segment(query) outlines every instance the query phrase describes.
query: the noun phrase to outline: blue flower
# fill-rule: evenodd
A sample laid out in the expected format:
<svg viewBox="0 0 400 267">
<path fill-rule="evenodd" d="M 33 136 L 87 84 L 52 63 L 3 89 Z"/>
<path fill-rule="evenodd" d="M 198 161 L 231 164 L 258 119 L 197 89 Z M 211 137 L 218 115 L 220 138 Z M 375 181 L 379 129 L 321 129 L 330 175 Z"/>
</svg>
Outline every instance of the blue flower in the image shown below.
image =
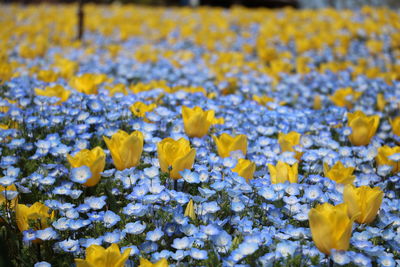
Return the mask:
<svg viewBox="0 0 400 267">
<path fill-rule="evenodd" d="M 337 264 L 342 265 L 344 265 L 350 263 L 351 259 L 348 252 L 344 251 L 342 251 L 332 250 L 331 255 L 332 260 Z"/>
<path fill-rule="evenodd" d="M 184 170 L 179 173 L 181 174 L 183 179 L 190 184 L 195 183 L 193 184 L 200 183 L 199 176 L 198 174 L 187 169 Z"/>
<path fill-rule="evenodd" d="M 183 250 L 190 247 L 191 243 L 189 238 L 188 237 L 184 237 L 182 238 L 178 238 L 174 239 L 173 244 L 171 246 L 176 249 L 179 250 Z"/>
<path fill-rule="evenodd" d="M 103 217 L 103 221 L 104 225 L 106 228 L 110 228 L 116 224 L 120 221 L 120 216 L 116 214 L 112 211 L 108 210 L 109 211 L 106 211 Z"/>
<path fill-rule="evenodd" d="M 43 230 L 40 230 L 36 231 L 36 237 L 42 240 L 52 240 L 57 238 L 58 237 L 57 232 L 52 228 L 50 227 Z"/>
<path fill-rule="evenodd" d="M 51 264 L 45 261 L 40 261 L 42 262 L 38 262 L 34 264 L 34 267 L 51 267 Z"/>
<path fill-rule="evenodd" d="M 161 228 L 156 228 L 155 230 L 147 232 L 146 236 L 146 240 L 149 240 L 154 242 L 157 241 L 163 237 L 164 235 L 163 230 L 162 232 Z"/>
<path fill-rule="evenodd" d="M 193 259 L 200 260 L 204 260 L 208 259 L 208 256 L 207 251 L 198 249 L 196 248 L 192 248 L 190 251 L 190 255 Z"/>
<path fill-rule="evenodd" d="M 137 235 L 143 233 L 143 232 L 146 228 L 146 224 L 144 222 L 143 224 L 139 221 L 134 222 L 136 223 L 127 223 L 124 230 L 126 233 L 133 234 Z"/>
<path fill-rule="evenodd" d="M 71 239 L 67 239 L 57 243 L 61 250 L 63 250 L 65 252 L 76 252 L 78 251 L 80 246 L 79 245 L 79 241 L 77 240 Z"/>
<path fill-rule="evenodd" d="M 89 167 L 87 166 L 80 166 L 82 167 L 73 168 L 71 171 L 71 179 L 72 181 L 77 183 L 82 184 L 86 183 L 88 180 L 92 175 L 92 174 Z"/>
</svg>

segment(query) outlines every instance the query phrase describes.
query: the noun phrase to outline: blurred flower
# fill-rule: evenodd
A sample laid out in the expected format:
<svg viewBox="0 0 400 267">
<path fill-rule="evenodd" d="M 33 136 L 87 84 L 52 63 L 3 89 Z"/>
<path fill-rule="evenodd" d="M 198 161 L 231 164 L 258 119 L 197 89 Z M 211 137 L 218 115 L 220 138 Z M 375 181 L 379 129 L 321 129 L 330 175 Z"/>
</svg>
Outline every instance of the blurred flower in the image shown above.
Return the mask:
<svg viewBox="0 0 400 267">
<path fill-rule="evenodd" d="M 400 137 L 400 116 L 397 117 L 392 120 L 392 119 L 389 120 L 392 127 L 392 132 L 396 135 Z"/>
<path fill-rule="evenodd" d="M 94 244 L 86 248 L 86 260 L 80 259 L 75 259 L 75 264 L 76 262 L 77 267 L 124 267 L 127 260 L 128 260 L 131 249 L 128 248 L 121 254 L 119 247 L 117 244 L 114 243 L 106 249 L 101 246 Z"/>
<path fill-rule="evenodd" d="M 163 258 L 157 262 L 153 264 L 153 263 L 146 259 L 141 257 L 140 260 L 139 266 L 137 267 L 167 267 L 169 266 L 168 261 L 164 258 Z"/>
<path fill-rule="evenodd" d="M 370 188 L 369 186 L 362 186 L 357 188 L 352 185 L 346 185 L 343 192 L 343 200 L 347 205 L 348 213 L 349 217 L 353 218 L 354 217 L 357 222 L 362 224 L 365 223 L 371 223 L 375 218 L 381 205 L 384 193 L 382 191 L 379 187 Z"/>
<path fill-rule="evenodd" d="M 142 102 L 135 102 L 134 104 L 130 106 L 130 109 L 132 113 L 136 116 L 141 118 L 145 117 L 147 112 L 150 112 L 154 110 L 157 106 L 157 105 L 153 103 L 148 105 Z"/>
<path fill-rule="evenodd" d="M 298 181 L 298 164 L 296 163 L 291 166 L 289 164 L 279 161 L 278 161 L 276 165 L 268 164 L 268 167 L 270 174 L 271 183 L 274 184 L 283 183 L 287 181 L 291 183 L 297 183 Z"/>
<path fill-rule="evenodd" d="M 379 111 L 383 111 L 387 103 L 387 101 L 385 99 L 384 94 L 380 93 L 378 93 L 376 98 L 377 108 Z"/>
<path fill-rule="evenodd" d="M 182 177 L 179 172 L 185 169 L 191 169 L 193 165 L 195 158 L 196 154 L 196 150 L 190 147 L 189 141 L 183 138 L 176 141 L 171 138 L 166 138 L 157 144 L 158 160 L 159 158 L 160 167 L 163 172 L 169 173 L 170 177 L 174 179 L 178 179 Z"/>
<path fill-rule="evenodd" d="M 83 184 L 86 186 L 95 186 L 100 180 L 100 173 L 104 170 L 105 164 L 105 153 L 101 147 L 95 147 L 93 150 L 83 149 L 73 156 L 67 155 L 68 162 L 69 162 L 72 168 L 75 168 L 83 166 L 88 166 L 92 174 L 91 178 L 88 179 L 86 183 Z"/>
<path fill-rule="evenodd" d="M 313 241 L 320 251 L 325 254 L 330 255 L 332 249 L 343 250 L 347 250 L 349 247 L 349 243 L 351 235 L 353 222 L 355 218 L 349 218 L 347 212 L 347 205 L 343 203 L 336 206 L 334 206 L 328 203 L 320 204 L 310 210 L 309 215 L 309 222 Z"/>
<path fill-rule="evenodd" d="M 223 123 L 223 119 L 216 119 L 214 114 L 214 110 L 205 111 L 200 107 L 197 106 L 193 108 L 185 107 L 187 106 L 182 106 L 182 116 L 184 124 L 184 128 L 186 133 L 189 137 L 196 137 L 200 138 L 206 135 L 211 125 L 218 123 Z"/>
<path fill-rule="evenodd" d="M 299 146 L 300 142 L 301 134 L 293 131 L 286 134 L 282 133 L 279 133 L 278 138 L 278 142 L 280 146 L 281 152 L 295 152 L 295 159 L 300 160 L 302 153 L 295 150 L 295 146 Z"/>
<path fill-rule="evenodd" d="M 358 100 L 358 99 L 362 94 L 362 92 L 358 92 L 354 91 L 351 87 L 346 87 L 348 88 L 343 88 L 336 90 L 334 94 L 330 97 L 331 101 L 336 105 L 340 107 L 346 107 L 350 110 L 353 106 L 354 102 Z"/>
<path fill-rule="evenodd" d="M 67 101 L 71 93 L 68 89 L 67 91 L 63 86 L 57 84 L 57 85 L 52 86 L 48 86 L 43 89 L 35 88 L 35 94 L 41 96 L 52 97 L 56 97 L 60 99 L 57 103 L 58 104 Z"/>
<path fill-rule="evenodd" d="M 104 74 L 97 74 L 85 73 L 80 76 L 76 77 L 73 77 L 71 81 L 71 87 L 75 88 L 78 91 L 82 93 L 89 94 L 97 94 L 98 92 L 98 87 L 99 85 L 107 80 L 107 76 Z"/>
<path fill-rule="evenodd" d="M 192 199 L 188 202 L 188 203 L 185 210 L 184 215 L 184 216 L 188 216 L 189 217 L 193 220 L 197 219 L 196 218 L 195 210 L 194 207 L 194 203 Z"/>
<path fill-rule="evenodd" d="M 355 178 L 354 174 L 353 176 L 354 168 L 352 167 L 345 167 L 342 163 L 341 161 L 337 161 L 334 165 L 333 167 L 329 168 L 328 164 L 324 162 L 323 166 L 324 170 L 324 175 L 330 179 L 338 183 L 345 184 L 352 184 Z"/>
<path fill-rule="evenodd" d="M 385 165 L 392 166 L 392 168 L 391 173 L 395 174 L 399 172 L 400 170 L 400 160 L 395 161 L 390 159 L 392 155 L 400 153 L 400 146 L 392 147 L 390 147 L 385 145 L 383 146 L 378 148 L 378 153 L 375 159 L 378 166 Z"/>
<path fill-rule="evenodd" d="M 17 192 L 17 189 L 15 185 L 13 184 L 5 187 L 0 185 L 0 206 L 4 205 L 6 201 L 10 201 L 10 207 L 7 208 L 14 208 L 17 203 L 18 199 L 16 197 L 12 199 L 9 198 L 9 194 L 11 196 L 14 194 L 11 192 Z"/>
<path fill-rule="evenodd" d="M 143 134 L 139 131 L 135 131 L 129 134 L 122 130 L 118 130 L 110 139 L 104 136 L 102 136 L 107 146 L 110 151 L 114 164 L 118 170 L 122 170 L 133 167 L 137 166 L 139 164 L 141 155 L 143 150 Z"/>
<path fill-rule="evenodd" d="M 375 134 L 377 130 L 379 123 L 379 115 L 370 116 L 366 116 L 362 111 L 356 111 L 353 113 L 347 113 L 348 122 L 348 126 L 352 128 L 352 132 L 349 136 L 349 139 L 352 144 L 356 146 L 361 146 L 368 145 L 371 139 Z"/>
<path fill-rule="evenodd" d="M 228 134 L 224 133 L 219 137 L 213 136 L 213 140 L 215 141 L 217 148 L 218 153 L 220 157 L 225 158 L 225 157 L 229 157 L 231 152 L 237 151 L 239 150 L 244 154 L 242 155 L 246 155 L 247 151 L 247 136 L 242 134 L 234 137 Z"/>
</svg>

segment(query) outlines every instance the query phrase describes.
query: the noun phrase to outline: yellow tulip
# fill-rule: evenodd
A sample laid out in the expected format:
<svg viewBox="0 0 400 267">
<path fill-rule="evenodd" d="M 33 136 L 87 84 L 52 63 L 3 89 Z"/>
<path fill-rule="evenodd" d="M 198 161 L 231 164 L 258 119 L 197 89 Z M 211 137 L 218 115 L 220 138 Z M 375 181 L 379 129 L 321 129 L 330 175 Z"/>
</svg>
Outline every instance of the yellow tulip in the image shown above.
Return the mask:
<svg viewBox="0 0 400 267">
<path fill-rule="evenodd" d="M 193 220 L 197 219 L 196 218 L 195 210 L 194 207 L 194 203 L 192 199 L 191 199 L 187 205 L 186 210 L 185 208 L 184 216 L 190 217 Z"/>
<path fill-rule="evenodd" d="M 157 106 L 157 105 L 153 103 L 148 105 L 142 102 L 137 102 L 130 106 L 130 108 L 131 112 L 136 116 L 142 118 L 146 116 L 146 112 L 150 112 L 156 108 Z"/>
<path fill-rule="evenodd" d="M 330 97 L 331 101 L 337 106 L 342 107 L 346 107 L 350 110 L 352 108 L 354 103 L 362 94 L 362 92 L 358 92 L 354 91 L 351 87 L 346 87 L 348 88 L 343 88 L 336 90 L 334 94 Z"/>
<path fill-rule="evenodd" d="M 352 217 L 354 216 L 356 221 L 361 224 L 366 223 L 371 223 L 375 218 L 381 205 L 383 198 L 384 193 L 382 191 L 379 187 L 372 188 L 368 186 L 363 186 L 356 188 L 352 185 L 346 185 L 343 192 L 343 200 L 347 205 L 348 209 L 348 216 Z"/>
<path fill-rule="evenodd" d="M 348 116 L 348 126 L 352 128 L 352 132 L 349 136 L 350 141 L 353 145 L 358 146 L 368 145 L 371 139 L 375 134 L 377 130 L 379 123 L 379 115 L 370 116 L 366 116 L 362 111 L 357 111 L 353 113 L 348 113 L 347 118 Z"/>
<path fill-rule="evenodd" d="M 240 150 L 243 154 L 244 155 L 246 155 L 247 151 L 247 136 L 242 134 L 234 137 L 228 134 L 224 133 L 218 138 L 216 136 L 212 136 L 215 142 L 217 147 L 217 151 L 220 157 L 225 158 L 225 157 L 229 157 L 231 152 Z"/>
<path fill-rule="evenodd" d="M 300 142 L 301 134 L 293 131 L 286 134 L 282 133 L 279 133 L 278 138 L 278 142 L 280 146 L 281 150 L 281 152 L 295 152 L 295 158 L 299 161 L 303 153 L 301 152 L 296 151 L 294 147 L 300 145 Z"/>
<path fill-rule="evenodd" d="M 393 134 L 394 134 L 400 137 L 400 116 L 397 117 L 393 119 L 394 120 L 390 119 L 390 123 L 392 127 L 392 130 Z"/>
<path fill-rule="evenodd" d="M 336 206 L 334 206 L 328 203 L 318 204 L 315 208 L 311 209 L 308 215 L 312 238 L 317 248 L 323 253 L 329 255 L 332 249 L 341 250 L 347 250 L 349 247 L 349 243 L 351 235 L 354 218 L 349 219 L 347 212 L 347 205 L 343 203 Z"/>
<path fill-rule="evenodd" d="M 115 166 L 118 170 L 122 170 L 136 166 L 139 164 L 140 159 L 143 149 L 143 134 L 139 131 L 133 131 L 130 135 L 124 131 L 120 130 L 113 135 L 110 139 L 104 136 L 103 138 L 110 152 Z"/>
<path fill-rule="evenodd" d="M 55 72 L 51 70 L 40 70 L 37 75 L 37 78 L 42 81 L 49 83 L 57 81 L 58 77 L 58 74 Z"/>
<path fill-rule="evenodd" d="M 6 187 L 0 186 L 0 206 L 1 206 L 7 201 L 6 199 L 1 192 L 6 191 L 17 191 L 17 189 L 15 185 L 13 184 L 11 185 Z M 10 202 L 10 207 L 7 208 L 14 208 L 17 203 L 17 197 Z M 7 195 L 7 192 L 6 193 Z"/>
<path fill-rule="evenodd" d="M 375 159 L 378 166 L 383 165 L 388 165 L 393 167 L 391 171 L 391 173 L 398 173 L 400 170 L 400 162 L 397 162 L 389 159 L 389 156 L 394 155 L 392 154 L 400 153 L 400 146 L 392 147 L 386 146 L 386 145 L 379 148 L 378 149 L 378 153 Z"/>
<path fill-rule="evenodd" d="M 76 168 L 78 167 L 85 166 L 89 167 L 92 175 L 84 185 L 89 187 L 94 186 L 100 181 L 100 173 L 104 170 L 105 164 L 105 160 L 106 156 L 105 153 L 101 147 L 96 147 L 91 150 L 85 149 L 81 150 L 74 156 L 67 155 L 67 158 L 72 168 Z"/>
<path fill-rule="evenodd" d="M 214 114 L 214 110 L 205 111 L 200 107 L 197 106 L 193 108 L 185 107 L 187 106 L 182 106 L 182 115 L 184 124 L 184 128 L 186 133 L 189 137 L 198 137 L 200 138 L 206 135 L 211 125 L 221 122 L 221 119 L 216 119 Z"/>
<path fill-rule="evenodd" d="M 107 80 L 107 76 L 104 74 L 95 74 L 85 73 L 80 76 L 76 77 L 73 78 L 71 82 L 71 86 L 81 93 L 90 94 L 97 94 L 99 85 Z"/>
<path fill-rule="evenodd" d="M 93 244 L 86 248 L 86 259 L 75 259 L 76 266 L 79 267 L 124 267 L 125 263 L 128 259 L 130 254 L 131 248 L 126 249 L 122 255 L 119 248 L 119 246 L 114 243 L 106 249 L 99 245 Z"/>
<path fill-rule="evenodd" d="M 63 86 L 59 85 L 54 85 L 56 86 L 48 86 L 44 88 L 46 89 L 41 89 L 35 88 L 35 94 L 41 96 L 52 97 L 56 97 L 60 99 L 57 103 L 58 104 L 62 103 L 60 102 L 65 102 L 69 97 L 71 93 L 70 91 L 65 89 Z"/>
<path fill-rule="evenodd" d="M 323 166 L 324 170 L 324 175 L 330 179 L 338 183 L 343 184 L 352 184 L 355 178 L 354 174 L 353 176 L 354 168 L 352 167 L 346 167 L 342 164 L 343 163 L 339 161 L 335 163 L 333 167 L 329 169 L 329 168 L 328 164 L 324 162 Z"/>
<path fill-rule="evenodd" d="M 319 110 L 323 107 L 322 106 L 321 96 L 317 94 L 317 95 L 314 96 L 313 103 L 313 109 L 318 110 Z"/>
<path fill-rule="evenodd" d="M 166 138 L 157 144 L 157 148 L 158 156 L 160 167 L 163 172 L 169 173 L 170 178 L 176 179 L 183 178 L 179 172 L 185 169 L 191 169 L 193 165 L 196 153 L 196 149 L 190 148 L 190 144 L 188 140 L 181 138 L 179 140 L 175 140 L 171 138 Z"/>
<path fill-rule="evenodd" d="M 378 93 L 377 98 L 376 96 L 377 107 L 379 111 L 383 111 L 385 107 L 387 102 L 386 101 L 383 94 L 382 93 Z"/>
<path fill-rule="evenodd" d="M 48 227 L 48 219 L 52 220 L 54 217 L 54 212 L 49 213 L 50 209 L 43 204 L 39 202 L 35 202 L 34 204 L 28 207 L 28 206 L 21 204 L 17 204 L 15 209 L 16 215 L 16 220 L 18 229 L 22 232 L 31 228 L 29 224 L 30 219 L 35 222 L 34 230 L 44 229 Z"/>
<path fill-rule="evenodd" d="M 283 183 L 287 181 L 291 183 L 297 183 L 298 181 L 298 165 L 296 162 L 294 165 L 290 166 L 289 164 L 279 161 L 278 161 L 276 165 L 268 164 L 268 167 L 270 174 L 271 183 L 274 184 Z"/>
<path fill-rule="evenodd" d="M 152 263 L 146 259 L 142 258 L 140 258 L 140 263 L 138 267 L 167 267 L 169 266 L 168 261 L 164 258 L 163 258 L 157 262 L 153 264 L 154 263 Z"/>
<path fill-rule="evenodd" d="M 247 182 L 249 182 L 249 180 L 253 179 L 253 176 L 256 169 L 256 167 L 255 163 L 249 160 L 243 159 L 239 159 L 237 165 L 231 170 L 236 173 L 240 176 L 246 179 Z"/>
<path fill-rule="evenodd" d="M 129 94 L 128 93 L 128 90 L 124 84 L 120 83 L 118 84 L 117 84 L 113 86 L 108 87 L 106 88 L 110 93 L 111 96 L 113 96 L 117 93 L 121 93 L 125 95 Z"/>
</svg>

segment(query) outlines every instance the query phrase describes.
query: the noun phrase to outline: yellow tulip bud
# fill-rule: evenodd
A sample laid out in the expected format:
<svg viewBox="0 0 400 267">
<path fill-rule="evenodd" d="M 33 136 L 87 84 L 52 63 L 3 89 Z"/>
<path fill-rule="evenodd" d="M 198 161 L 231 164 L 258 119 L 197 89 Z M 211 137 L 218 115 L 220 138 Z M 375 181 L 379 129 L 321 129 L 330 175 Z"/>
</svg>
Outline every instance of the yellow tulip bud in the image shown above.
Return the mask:
<svg viewBox="0 0 400 267">
<path fill-rule="evenodd" d="M 195 210 L 194 207 L 194 203 L 192 199 L 191 199 L 187 205 L 186 210 L 185 208 L 184 216 L 190 217 L 193 220 L 197 219 L 196 218 Z"/>
<path fill-rule="evenodd" d="M 85 166 L 89 167 L 92 175 L 87 181 L 84 185 L 89 187 L 97 185 L 100 180 L 100 173 L 103 172 L 105 165 L 105 160 L 106 156 L 105 153 L 101 147 L 95 147 L 93 150 L 83 149 L 73 156 L 67 155 L 68 161 L 73 169 L 78 167 Z"/>
<path fill-rule="evenodd" d="M 393 134 L 394 134 L 400 137 L 400 116 L 397 117 L 392 120 L 392 119 L 389 120 L 392 127 L 392 130 Z"/>
<path fill-rule="evenodd" d="M 110 92 L 111 97 L 112 96 L 113 96 L 117 93 L 123 93 L 121 94 L 127 95 L 128 94 L 128 90 L 124 84 L 120 83 L 121 84 L 116 84 L 116 85 L 105 88 Z"/>
<path fill-rule="evenodd" d="M 349 136 L 350 141 L 353 145 L 358 146 L 368 145 L 371 139 L 375 134 L 377 130 L 379 123 L 379 116 L 376 115 L 372 116 L 367 116 L 361 111 L 357 111 L 353 113 L 348 113 L 348 126 L 352 128 L 352 132 Z"/>
<path fill-rule="evenodd" d="M 183 178 L 179 172 L 185 169 L 191 169 L 193 165 L 196 153 L 196 149 L 190 148 L 190 144 L 188 140 L 181 138 L 179 140 L 175 140 L 171 138 L 166 138 L 159 142 L 157 146 L 158 157 L 160 165 L 161 171 L 169 173 L 171 179 L 176 179 Z"/>
<path fill-rule="evenodd" d="M 249 182 L 249 180 L 253 179 L 253 176 L 256 169 L 256 167 L 255 163 L 249 160 L 243 159 L 239 159 L 237 165 L 231 170 L 236 173 L 240 176 L 246 179 L 247 182 Z"/>
<path fill-rule="evenodd" d="M 189 137 L 197 137 L 201 138 L 207 134 L 209 129 L 212 124 L 220 123 L 220 120 L 216 119 L 214 114 L 214 110 L 205 111 L 200 107 L 197 106 L 193 108 L 185 107 L 187 106 L 182 106 L 182 115 L 184 124 L 184 128 L 186 133 Z"/>
<path fill-rule="evenodd" d="M 148 105 L 142 102 L 137 102 L 130 106 L 130 108 L 131 112 L 136 116 L 141 118 L 145 117 L 146 113 L 146 112 L 150 112 L 156 108 L 157 106 L 157 105 L 153 103 Z"/>
<path fill-rule="evenodd" d="M 354 102 L 358 100 L 358 99 L 362 94 L 362 92 L 358 92 L 354 91 L 351 87 L 346 87 L 348 88 L 343 88 L 336 90 L 334 94 L 330 97 L 331 101 L 337 106 L 342 107 L 346 107 L 350 110 L 353 106 Z"/>
<path fill-rule="evenodd" d="M 278 142 L 280 146 L 281 150 L 281 152 L 295 152 L 295 158 L 299 161 L 302 155 L 302 152 L 300 152 L 296 151 L 294 147 L 300 145 L 300 142 L 301 134 L 293 131 L 286 134 L 282 133 L 279 133 L 278 138 Z"/>
<path fill-rule="evenodd" d="M 313 105 L 313 109 L 318 110 L 319 110 L 323 107 L 322 106 L 321 96 L 317 94 L 317 95 L 314 96 Z"/>
<path fill-rule="evenodd" d="M 388 165 L 393 167 L 391 171 L 394 174 L 399 172 L 400 170 L 400 162 L 397 162 L 389 159 L 390 156 L 397 153 L 400 153 L 400 146 L 392 147 L 386 146 L 386 145 L 379 148 L 378 149 L 378 153 L 375 159 L 378 166 L 383 165 Z"/>
<path fill-rule="evenodd" d="M 28 207 L 28 206 L 21 204 L 17 204 L 15 210 L 16 214 L 16 218 L 18 229 L 22 232 L 31 228 L 29 221 L 31 220 L 35 222 L 34 228 L 35 230 L 44 229 L 48 227 L 47 219 L 54 219 L 54 212 L 49 213 L 49 208 L 43 204 L 39 202 L 35 202 L 34 204 Z"/>
<path fill-rule="evenodd" d="M 104 136 L 103 138 L 110 152 L 115 166 L 118 170 L 122 170 L 136 166 L 139 164 L 140 159 L 143 149 L 143 142 L 144 138 L 142 133 L 139 131 L 133 131 L 130 135 L 124 131 L 120 130 L 113 135 L 110 139 Z"/>
<path fill-rule="evenodd" d="M 76 77 L 74 77 L 71 81 L 71 86 L 81 93 L 90 94 L 97 94 L 99 85 L 107 80 L 107 76 L 104 74 L 95 74 L 85 73 L 80 76 Z"/>
<path fill-rule="evenodd" d="M 375 218 L 381 205 L 383 198 L 384 193 L 382 191 L 379 187 L 370 188 L 369 186 L 363 186 L 356 188 L 352 185 L 346 185 L 343 192 L 343 201 L 347 204 L 348 210 L 348 216 L 352 217 L 355 216 L 357 222 L 361 224 L 366 223 L 371 223 Z"/>
<path fill-rule="evenodd" d="M 335 163 L 333 167 L 329 169 L 329 168 L 328 164 L 324 162 L 323 166 L 324 170 L 324 175 L 330 179 L 338 183 L 343 184 L 352 184 L 355 178 L 354 174 L 353 176 L 354 168 L 352 167 L 346 167 L 342 164 L 343 163 L 339 161 Z"/>
<path fill-rule="evenodd" d="M 293 164 L 295 165 L 290 166 L 289 164 L 279 161 L 278 161 L 276 165 L 268 164 L 268 167 L 270 174 L 271 183 L 274 184 L 283 183 L 287 181 L 291 183 L 297 183 L 298 181 L 298 163 Z"/>
<path fill-rule="evenodd" d="M 140 263 L 138 267 L 167 267 L 169 266 L 168 261 L 164 258 L 163 258 L 157 262 L 153 264 L 154 263 L 152 263 L 146 259 L 142 258 L 140 258 Z"/>
<path fill-rule="evenodd" d="M 56 86 L 46 86 L 44 90 L 42 89 L 35 88 L 35 94 L 41 96 L 52 97 L 56 97 L 60 99 L 56 104 L 60 104 L 61 102 L 65 102 L 69 97 L 71 93 L 70 91 L 65 89 L 63 86 L 59 85 L 54 85 Z"/>
<path fill-rule="evenodd" d="M 131 248 L 126 249 L 122 255 L 119 247 L 116 243 L 114 243 L 106 249 L 99 245 L 93 244 L 86 248 L 86 259 L 75 259 L 76 267 L 90 267 L 94 266 L 99 267 L 124 267 L 125 263 L 128 259 L 130 254 Z"/>
<path fill-rule="evenodd" d="M 246 155 L 247 151 L 247 136 L 242 134 L 234 137 L 228 134 L 224 133 L 218 138 L 216 136 L 212 136 L 215 142 L 217 147 L 217 151 L 220 157 L 225 158 L 225 157 L 229 157 L 231 152 L 238 151 L 238 150 L 242 151 L 243 155 Z"/>
<path fill-rule="evenodd" d="M 383 94 L 381 93 L 380 92 L 377 96 L 376 101 L 377 99 L 377 107 L 379 111 L 383 111 L 385 107 L 387 102 L 386 101 Z"/>
<path fill-rule="evenodd" d="M 318 204 L 315 208 L 311 209 L 308 215 L 312 238 L 317 248 L 323 253 L 329 255 L 332 249 L 341 250 L 347 250 L 349 247 L 349 243 L 351 235 L 354 218 L 349 219 L 347 212 L 347 205 L 343 203 L 335 206 L 328 203 Z"/>
</svg>

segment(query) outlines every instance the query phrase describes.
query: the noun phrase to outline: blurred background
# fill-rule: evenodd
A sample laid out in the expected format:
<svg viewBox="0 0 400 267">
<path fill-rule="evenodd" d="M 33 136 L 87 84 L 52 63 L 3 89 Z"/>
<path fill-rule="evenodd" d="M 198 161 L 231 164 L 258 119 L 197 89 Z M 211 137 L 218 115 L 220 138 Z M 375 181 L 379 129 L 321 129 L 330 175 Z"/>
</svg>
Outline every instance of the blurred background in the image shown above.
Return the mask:
<svg viewBox="0 0 400 267">
<path fill-rule="evenodd" d="M 116 2 L 137 4 L 146 5 L 169 6 L 197 6 L 201 5 L 225 7 L 229 7 L 233 5 L 239 5 L 249 7 L 257 7 L 276 8 L 287 7 L 287 6 L 295 8 L 318 8 L 331 7 L 339 9 L 356 9 L 364 5 L 377 6 L 384 6 L 392 8 L 400 8 L 400 0 L 117 0 L 119 1 L 111 0 L 83 0 L 84 2 L 99 3 L 109 3 Z M 22 3 L 26 4 L 37 3 L 70 3 L 79 1 L 77 0 L 0 0 L 0 3 Z"/>
</svg>

